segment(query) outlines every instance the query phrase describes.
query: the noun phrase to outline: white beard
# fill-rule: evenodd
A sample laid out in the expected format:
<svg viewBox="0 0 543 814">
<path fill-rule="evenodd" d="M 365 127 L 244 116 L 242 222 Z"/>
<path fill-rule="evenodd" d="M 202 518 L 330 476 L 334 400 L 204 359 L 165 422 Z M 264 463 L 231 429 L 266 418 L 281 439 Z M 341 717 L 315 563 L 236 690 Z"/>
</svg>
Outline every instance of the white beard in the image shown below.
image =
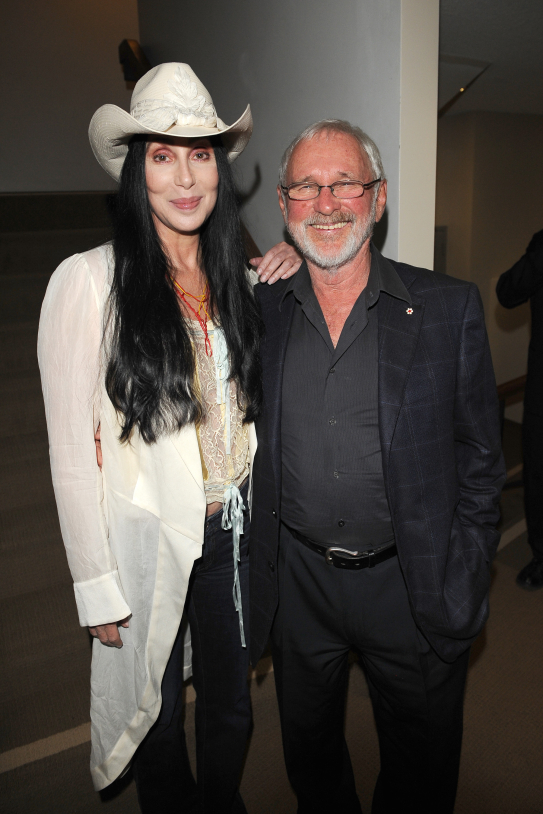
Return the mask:
<svg viewBox="0 0 543 814">
<path fill-rule="evenodd" d="M 308 260 L 316 266 L 334 275 L 337 270 L 354 259 L 364 244 L 372 235 L 375 223 L 377 195 L 374 195 L 370 211 L 365 219 L 358 218 L 351 212 L 342 213 L 336 212 L 328 218 L 322 215 L 316 214 L 309 216 L 306 220 L 296 224 L 290 224 L 288 220 L 288 208 L 286 225 L 288 231 L 300 253 Z M 319 224 L 327 225 L 346 221 L 352 223 L 347 236 L 342 246 L 335 255 L 331 256 L 314 243 L 311 234 L 312 224 Z M 330 234 L 330 241 L 334 239 L 333 230 Z M 324 232 L 324 240 L 326 236 Z"/>
</svg>

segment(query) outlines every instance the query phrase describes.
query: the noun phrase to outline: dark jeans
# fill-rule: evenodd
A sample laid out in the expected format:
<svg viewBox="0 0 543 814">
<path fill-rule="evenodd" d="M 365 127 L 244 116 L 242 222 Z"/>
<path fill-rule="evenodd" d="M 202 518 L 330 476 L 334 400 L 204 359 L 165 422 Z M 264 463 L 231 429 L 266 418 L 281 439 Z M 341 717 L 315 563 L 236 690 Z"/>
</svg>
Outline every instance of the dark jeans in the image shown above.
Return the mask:
<svg viewBox="0 0 543 814">
<path fill-rule="evenodd" d="M 239 622 L 232 593 L 234 579 L 232 534 L 221 529 L 222 510 L 207 520 L 202 557 L 194 565 L 185 607 L 190 625 L 193 651 L 193 682 L 197 695 L 195 711 L 197 766 L 197 784 L 193 777 L 189 763 L 183 727 L 183 634 L 178 635 L 162 681 L 162 707 L 158 720 L 138 749 L 132 764 L 142 814 L 247 814 L 238 789 L 246 743 L 251 723 L 251 712 L 248 680 L 248 649 L 241 646 Z M 249 635 L 248 560 L 249 535 L 249 519 L 246 511 L 243 535 L 240 542 L 241 560 L 239 566 L 246 639 Z M 244 487 L 242 494 L 247 506 L 247 493 Z"/>
<path fill-rule="evenodd" d="M 322 556 L 307 549 L 282 526 L 279 559 L 279 606 L 272 632 L 272 647 L 287 770 L 298 799 L 298 814 L 360 814 L 361 810 L 344 733 L 345 690 L 348 672 L 348 654 L 351 647 L 356 648 L 366 672 L 379 739 L 381 767 L 374 794 L 372 814 L 397 814 L 404 811 L 420 814 L 451 814 L 454 806 L 461 746 L 463 693 L 469 655 L 465 653 L 453 665 L 442 662 L 415 626 L 409 607 L 407 593 L 397 557 L 363 571 L 342 570 L 327 564 Z"/>
<path fill-rule="evenodd" d="M 543 416 L 524 411 L 522 430 L 523 448 L 523 472 L 525 508 L 528 537 L 528 541 L 532 549 L 534 557 L 543 560 Z"/>
</svg>

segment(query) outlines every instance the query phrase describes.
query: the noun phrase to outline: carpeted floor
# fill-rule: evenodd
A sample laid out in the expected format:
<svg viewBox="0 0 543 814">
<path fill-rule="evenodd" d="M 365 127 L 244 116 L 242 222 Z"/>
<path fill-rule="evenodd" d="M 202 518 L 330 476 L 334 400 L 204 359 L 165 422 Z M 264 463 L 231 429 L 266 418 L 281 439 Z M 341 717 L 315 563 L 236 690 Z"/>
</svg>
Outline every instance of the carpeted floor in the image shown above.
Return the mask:
<svg viewBox="0 0 543 814">
<path fill-rule="evenodd" d="M 17 261 L 16 240 L 6 239 L 0 249 L 0 277 L 3 295 L 0 304 L 0 541 L 2 556 L 0 651 L 0 810 L 6 814 L 137 814 L 134 786 L 127 778 L 101 797 L 93 792 L 88 771 L 88 677 L 90 653 L 88 634 L 78 625 L 71 581 L 63 552 L 48 468 L 47 440 L 35 352 L 38 311 L 51 270 L 64 253 L 89 246 L 89 235 L 70 233 L 62 242 L 48 237 L 51 252 L 41 256 L 37 272 L 29 240 Z M 516 571 L 530 558 L 524 534 L 519 535 L 499 552 L 494 568 L 489 624 L 473 649 L 466 698 L 466 720 L 457 814 L 541 814 L 543 810 L 543 707 L 539 700 L 543 668 L 543 593 L 526 593 L 515 586 Z M 273 674 L 263 665 L 262 675 L 252 681 L 254 724 L 241 789 L 250 814 L 292 814 L 297 808 L 283 768 Z M 346 716 L 346 729 L 363 810 L 370 811 L 372 789 L 378 772 L 378 747 L 365 680 L 357 663 L 352 664 Z M 505 492 L 502 506 L 504 538 L 522 522 L 522 490 L 518 486 Z M 509 470 L 520 464 L 519 427 L 507 422 L 505 448 Z M 186 724 L 190 749 L 194 748 L 193 703 L 188 703 Z"/>
</svg>

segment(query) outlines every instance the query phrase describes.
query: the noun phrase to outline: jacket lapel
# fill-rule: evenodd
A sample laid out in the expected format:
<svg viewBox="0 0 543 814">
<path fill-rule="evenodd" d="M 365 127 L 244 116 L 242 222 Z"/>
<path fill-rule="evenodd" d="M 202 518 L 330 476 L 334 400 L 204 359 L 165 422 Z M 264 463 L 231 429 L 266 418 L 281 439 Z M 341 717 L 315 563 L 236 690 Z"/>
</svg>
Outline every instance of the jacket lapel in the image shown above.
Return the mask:
<svg viewBox="0 0 543 814">
<path fill-rule="evenodd" d="M 379 364 L 378 368 L 379 400 L 379 425 L 383 462 L 383 469 L 386 483 L 388 476 L 388 464 L 391 445 L 398 417 L 404 398 L 407 381 L 412 366 L 422 324 L 425 302 L 422 297 L 410 293 L 412 305 L 385 292 L 381 292 L 378 314 L 379 334 Z"/>
<path fill-rule="evenodd" d="M 262 348 L 263 385 L 266 420 L 270 451 L 276 486 L 279 491 L 281 480 L 281 406 L 283 371 L 289 332 L 294 310 L 294 296 L 287 296 L 281 304 L 281 295 L 270 298 L 268 302 L 262 303 L 263 316 L 266 327 L 266 333 Z"/>
</svg>

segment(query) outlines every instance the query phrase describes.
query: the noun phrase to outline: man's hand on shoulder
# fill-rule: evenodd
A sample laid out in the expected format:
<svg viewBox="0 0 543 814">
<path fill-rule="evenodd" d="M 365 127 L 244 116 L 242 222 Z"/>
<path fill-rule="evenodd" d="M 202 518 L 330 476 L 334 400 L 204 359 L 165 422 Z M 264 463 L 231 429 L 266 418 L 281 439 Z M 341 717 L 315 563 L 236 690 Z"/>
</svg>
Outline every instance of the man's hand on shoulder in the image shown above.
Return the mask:
<svg viewBox="0 0 543 814">
<path fill-rule="evenodd" d="M 251 265 L 256 267 L 256 271 L 262 283 L 267 282 L 271 285 L 280 279 L 287 279 L 297 272 L 302 262 L 302 258 L 294 248 L 285 242 L 281 242 L 268 251 L 263 257 L 258 257 L 250 259 Z"/>
</svg>

